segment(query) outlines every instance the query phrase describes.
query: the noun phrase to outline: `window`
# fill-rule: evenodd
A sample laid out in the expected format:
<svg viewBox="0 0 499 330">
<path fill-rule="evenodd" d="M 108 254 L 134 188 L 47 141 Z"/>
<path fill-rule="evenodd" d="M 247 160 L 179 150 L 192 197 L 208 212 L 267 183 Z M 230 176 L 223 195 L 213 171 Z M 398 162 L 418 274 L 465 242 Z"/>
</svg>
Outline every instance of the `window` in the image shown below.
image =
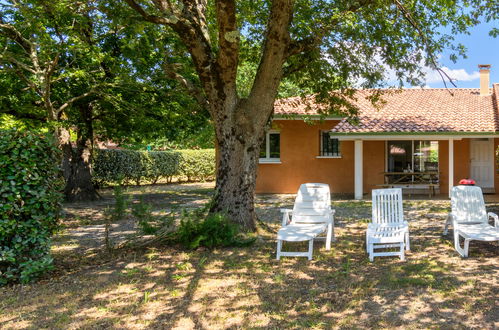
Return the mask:
<svg viewBox="0 0 499 330">
<path fill-rule="evenodd" d="M 331 138 L 329 134 L 329 131 L 321 131 L 320 134 L 320 157 L 341 157 L 339 145 L 339 140 L 335 138 Z"/>
<path fill-rule="evenodd" d="M 261 146 L 260 153 L 260 160 L 259 158 L 260 163 L 280 163 L 280 133 L 275 131 L 271 131 L 267 133 L 265 138 Z"/>
<path fill-rule="evenodd" d="M 412 141 L 388 141 L 387 143 L 388 151 L 387 149 L 388 159 L 387 168 L 388 172 L 429 172 L 438 171 L 438 141 L 416 140 Z"/>
<path fill-rule="evenodd" d="M 438 154 L 438 141 L 418 140 L 408 140 L 404 141 L 387 141 L 387 172 L 391 172 L 400 173 L 400 176 L 391 176 L 391 179 L 398 183 L 405 182 L 401 179 L 404 178 L 403 173 L 422 173 L 422 176 L 405 176 L 405 179 L 412 181 L 417 179 L 434 183 L 438 182 L 438 169 L 439 165 Z"/>
</svg>

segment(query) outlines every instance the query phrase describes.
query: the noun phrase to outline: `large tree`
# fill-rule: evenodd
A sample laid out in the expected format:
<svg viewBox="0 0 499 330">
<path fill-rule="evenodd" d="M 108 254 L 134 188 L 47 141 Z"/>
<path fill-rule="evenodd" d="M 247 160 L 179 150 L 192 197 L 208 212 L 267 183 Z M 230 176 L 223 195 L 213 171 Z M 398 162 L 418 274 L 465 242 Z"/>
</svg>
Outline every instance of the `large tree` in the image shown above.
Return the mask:
<svg viewBox="0 0 499 330">
<path fill-rule="evenodd" d="M 317 101 L 329 104 L 332 111 L 356 112 L 349 101 L 355 97 L 353 86 L 366 88 L 381 86 L 387 69 L 395 71 L 400 83 L 421 84 L 424 75 L 423 66 L 439 69 L 435 58 L 445 49 L 450 48 L 462 55 L 464 47 L 452 44 L 453 36 L 466 31 L 483 17 L 488 20 L 498 19 L 496 1 L 398 0 L 240 0 L 123 0 L 145 21 L 162 26 L 166 34 L 175 33 L 182 43 L 185 53 L 190 55 L 191 65 L 197 74 L 194 79 L 182 76 L 175 69 L 183 66 L 171 66 L 172 73 L 209 111 L 215 127 L 219 158 L 215 196 L 212 211 L 225 211 L 246 230 L 255 230 L 254 194 L 259 148 L 273 113 L 274 101 L 283 78 L 291 79 L 305 90 L 315 91 Z M 246 96 L 238 92 L 238 68 L 249 62 L 256 64 L 254 76 L 250 76 L 251 86 Z"/>
</svg>

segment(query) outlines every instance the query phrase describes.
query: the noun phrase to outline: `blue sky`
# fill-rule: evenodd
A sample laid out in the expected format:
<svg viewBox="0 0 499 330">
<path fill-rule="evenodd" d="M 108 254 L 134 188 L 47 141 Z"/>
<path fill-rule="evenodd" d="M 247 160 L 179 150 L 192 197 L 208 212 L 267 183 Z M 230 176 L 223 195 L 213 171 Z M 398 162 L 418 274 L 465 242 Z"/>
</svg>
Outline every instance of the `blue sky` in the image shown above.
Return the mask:
<svg viewBox="0 0 499 330">
<path fill-rule="evenodd" d="M 461 43 L 466 46 L 468 50 L 466 59 L 460 58 L 454 64 L 449 58 L 449 54 L 443 53 L 440 59 L 440 64 L 447 69 L 449 76 L 459 79 L 456 83 L 458 88 L 479 88 L 478 64 L 491 64 L 490 83 L 499 83 L 499 38 L 494 38 L 488 35 L 492 26 L 499 28 L 499 22 L 485 24 L 481 24 L 470 30 L 471 35 L 461 35 L 457 36 L 455 41 Z M 427 86 L 435 88 L 444 87 L 436 72 L 429 71 L 427 75 Z"/>
</svg>

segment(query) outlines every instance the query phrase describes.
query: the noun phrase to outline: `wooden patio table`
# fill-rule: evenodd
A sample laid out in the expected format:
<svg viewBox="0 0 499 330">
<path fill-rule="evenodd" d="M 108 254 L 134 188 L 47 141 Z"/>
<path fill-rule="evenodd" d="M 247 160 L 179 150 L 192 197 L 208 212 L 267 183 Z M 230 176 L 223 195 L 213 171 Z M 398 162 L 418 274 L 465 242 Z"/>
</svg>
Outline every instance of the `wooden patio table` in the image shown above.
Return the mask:
<svg viewBox="0 0 499 330">
<path fill-rule="evenodd" d="M 428 171 L 426 172 L 383 172 L 385 179 L 386 184 L 409 183 L 425 183 L 429 182 L 432 183 L 438 181 L 438 171 Z M 394 181 L 390 182 L 389 177 L 398 177 Z M 429 176 L 429 180 L 424 178 Z M 437 179 L 433 180 L 436 175 Z"/>
<path fill-rule="evenodd" d="M 438 171 L 428 171 L 426 172 L 382 172 L 384 179 L 385 183 L 378 186 L 389 187 L 414 188 L 418 186 L 428 186 L 429 190 L 429 196 L 430 198 L 435 195 L 435 189 L 438 185 Z M 393 177 L 392 182 L 389 178 Z"/>
</svg>

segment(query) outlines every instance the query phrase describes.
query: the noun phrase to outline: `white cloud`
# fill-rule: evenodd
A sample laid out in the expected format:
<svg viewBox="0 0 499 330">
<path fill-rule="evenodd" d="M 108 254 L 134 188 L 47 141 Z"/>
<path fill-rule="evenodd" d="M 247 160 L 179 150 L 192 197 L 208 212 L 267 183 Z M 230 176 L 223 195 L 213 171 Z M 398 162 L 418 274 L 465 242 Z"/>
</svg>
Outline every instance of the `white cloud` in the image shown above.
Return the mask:
<svg viewBox="0 0 499 330">
<path fill-rule="evenodd" d="M 452 80 L 460 82 L 477 80 L 480 77 L 479 72 L 475 71 L 469 73 L 464 69 L 450 69 L 447 67 L 442 67 L 442 69 Z M 433 83 L 437 83 L 442 82 L 442 78 L 438 72 L 429 68 L 425 68 L 426 76 L 426 84 Z"/>
<path fill-rule="evenodd" d="M 455 82 L 467 82 L 477 80 L 481 77 L 478 71 L 467 72 L 465 68 L 451 69 L 445 66 L 440 67 L 448 76 L 447 78 L 444 74 L 444 80 L 448 83 L 449 78 Z M 430 84 L 438 84 L 443 82 L 442 77 L 438 71 L 433 69 L 430 67 L 425 65 L 423 58 L 419 64 L 422 69 L 422 71 L 425 75 L 424 80 L 425 86 L 422 88 L 431 88 Z M 385 70 L 384 75 L 384 81 L 390 85 L 398 85 L 398 77 L 396 71 L 389 67 L 382 59 L 381 55 L 376 54 L 372 60 L 376 63 L 384 67 Z M 360 87 L 366 80 L 360 77 L 354 84 L 355 87 Z M 438 54 L 435 59 L 438 65 L 440 66 L 441 54 Z M 324 54 L 329 63 L 334 63 L 333 59 L 328 56 L 330 55 Z M 411 87 L 406 84 L 405 87 Z M 415 86 L 416 88 L 420 88 L 420 86 Z"/>
</svg>

